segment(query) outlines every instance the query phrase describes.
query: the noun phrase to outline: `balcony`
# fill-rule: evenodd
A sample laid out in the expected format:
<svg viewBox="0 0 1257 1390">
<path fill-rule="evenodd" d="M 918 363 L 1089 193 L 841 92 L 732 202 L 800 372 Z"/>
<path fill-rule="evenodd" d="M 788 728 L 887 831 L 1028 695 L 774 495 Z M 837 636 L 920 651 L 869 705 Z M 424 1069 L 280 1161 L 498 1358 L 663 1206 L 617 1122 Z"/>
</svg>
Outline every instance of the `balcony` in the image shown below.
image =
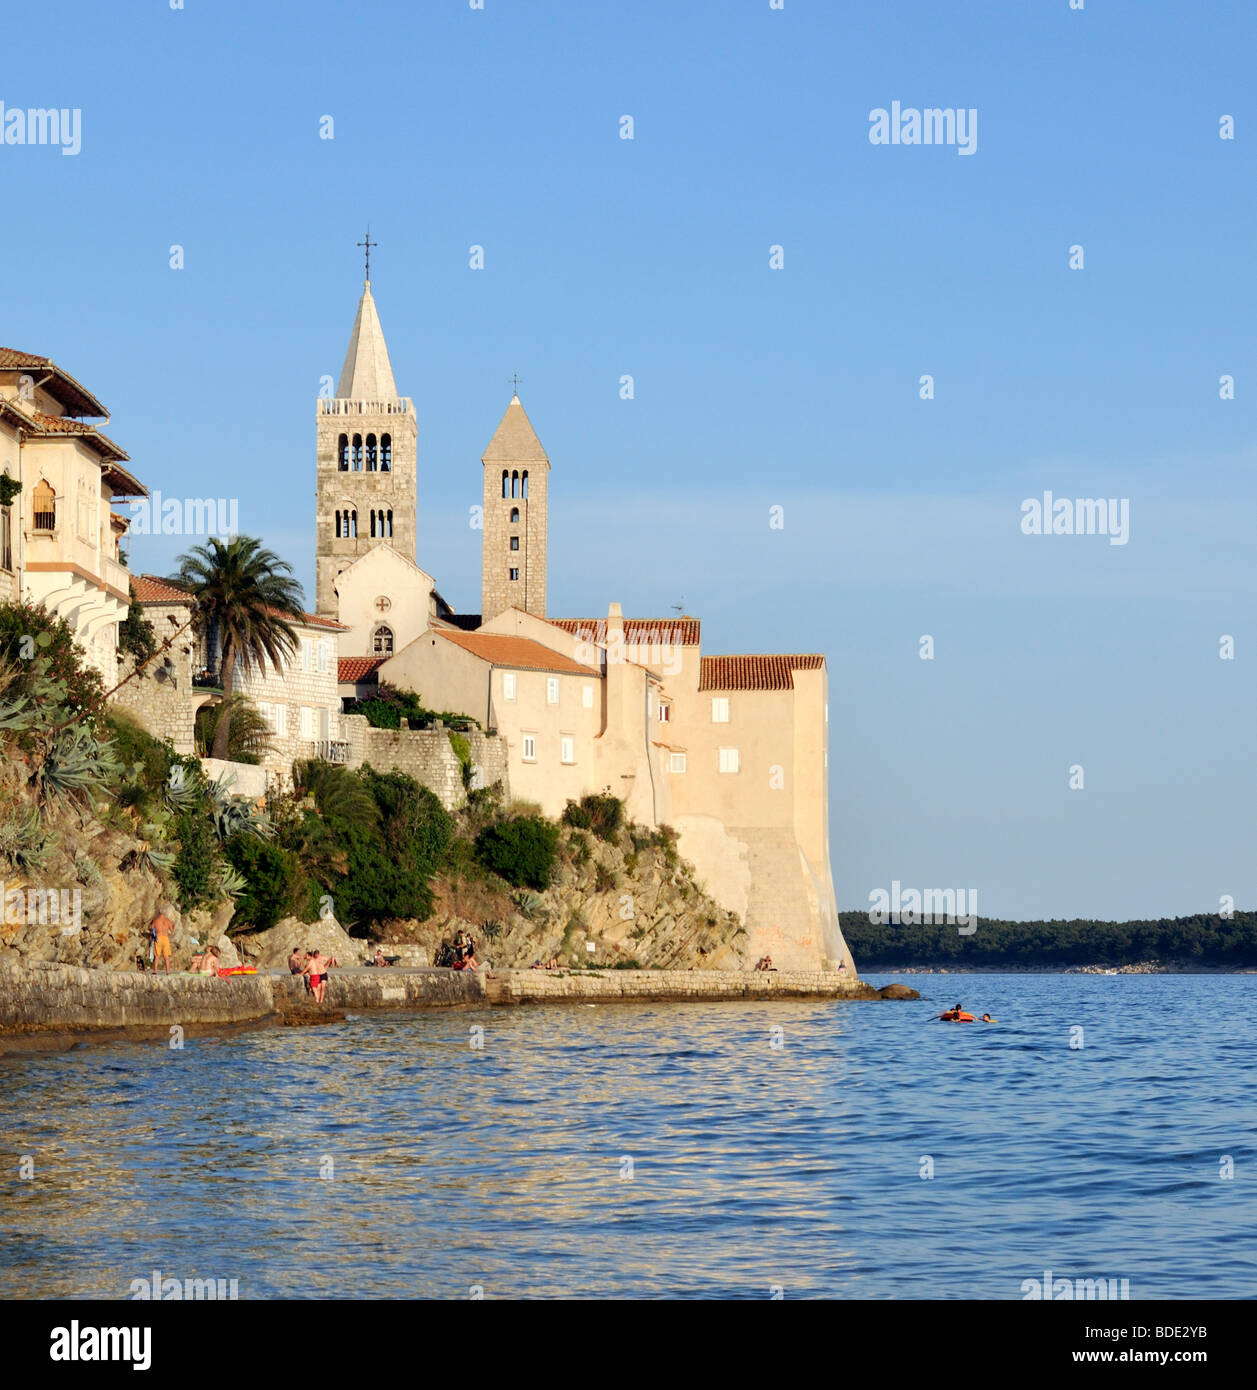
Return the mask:
<svg viewBox="0 0 1257 1390">
<path fill-rule="evenodd" d="M 335 764 L 347 764 L 349 760 L 349 743 L 345 740 L 332 740 L 316 740 L 314 745 L 316 757 L 324 761 Z"/>
<path fill-rule="evenodd" d="M 412 398 L 394 398 L 382 401 L 341 399 L 337 398 L 320 398 L 317 403 L 317 412 L 321 415 L 346 416 L 360 416 L 398 414 L 403 415 L 413 413 Z"/>
<path fill-rule="evenodd" d="M 103 577 L 106 583 L 124 594 L 128 592 L 131 577 L 128 569 L 116 560 L 105 556 L 103 563 L 104 572 Z"/>
</svg>

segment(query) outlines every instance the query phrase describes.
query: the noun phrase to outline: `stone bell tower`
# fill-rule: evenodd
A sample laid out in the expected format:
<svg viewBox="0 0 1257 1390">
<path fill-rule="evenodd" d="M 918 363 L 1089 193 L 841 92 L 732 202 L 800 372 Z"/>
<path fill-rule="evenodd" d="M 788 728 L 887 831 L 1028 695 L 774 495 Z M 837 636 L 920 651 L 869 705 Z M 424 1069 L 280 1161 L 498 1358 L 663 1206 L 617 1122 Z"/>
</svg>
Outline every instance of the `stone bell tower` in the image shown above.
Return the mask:
<svg viewBox="0 0 1257 1390">
<path fill-rule="evenodd" d="M 336 575 L 359 556 L 379 545 L 390 546 L 413 563 L 416 545 L 417 471 L 417 421 L 411 398 L 398 397 L 386 345 L 368 277 L 359 305 L 335 397 L 317 400 L 316 609 L 321 616 L 337 618 Z"/>
<path fill-rule="evenodd" d="M 509 607 L 516 607 L 544 619 L 546 612 L 548 493 L 549 460 L 516 393 L 483 456 L 482 621 L 487 621 Z"/>
</svg>

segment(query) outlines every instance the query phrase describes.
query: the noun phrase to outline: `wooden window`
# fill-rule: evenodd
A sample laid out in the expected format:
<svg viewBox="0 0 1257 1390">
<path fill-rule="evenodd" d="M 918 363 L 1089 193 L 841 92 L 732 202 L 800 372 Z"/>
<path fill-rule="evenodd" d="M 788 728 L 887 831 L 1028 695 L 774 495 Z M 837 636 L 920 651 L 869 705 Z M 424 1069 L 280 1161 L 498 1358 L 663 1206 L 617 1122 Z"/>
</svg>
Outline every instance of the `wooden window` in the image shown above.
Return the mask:
<svg viewBox="0 0 1257 1390">
<path fill-rule="evenodd" d="M 740 757 L 738 748 L 722 748 L 718 750 L 720 772 L 732 774 L 740 771 Z"/>
<path fill-rule="evenodd" d="M 524 761 L 531 762 L 536 762 L 536 733 L 524 733 L 521 735 L 522 747 L 522 757 Z"/>
<path fill-rule="evenodd" d="M 673 773 L 685 773 L 687 769 L 687 761 L 685 752 L 671 752 L 669 759 L 669 770 Z"/>
<path fill-rule="evenodd" d="M 392 629 L 385 625 L 381 625 L 375 629 L 373 637 L 373 654 L 378 656 L 393 654 L 394 640 Z"/>
<path fill-rule="evenodd" d="M 569 734 L 561 734 L 560 739 L 560 761 L 564 764 L 574 764 L 575 760 L 574 743 L 574 737 Z"/>
<path fill-rule="evenodd" d="M 711 718 L 713 723 L 724 723 L 729 722 L 729 701 L 727 697 L 713 697 L 711 703 L 712 709 Z"/>
<path fill-rule="evenodd" d="M 506 701 L 516 701 L 516 684 L 517 680 L 515 672 L 503 672 L 503 696 Z"/>
</svg>

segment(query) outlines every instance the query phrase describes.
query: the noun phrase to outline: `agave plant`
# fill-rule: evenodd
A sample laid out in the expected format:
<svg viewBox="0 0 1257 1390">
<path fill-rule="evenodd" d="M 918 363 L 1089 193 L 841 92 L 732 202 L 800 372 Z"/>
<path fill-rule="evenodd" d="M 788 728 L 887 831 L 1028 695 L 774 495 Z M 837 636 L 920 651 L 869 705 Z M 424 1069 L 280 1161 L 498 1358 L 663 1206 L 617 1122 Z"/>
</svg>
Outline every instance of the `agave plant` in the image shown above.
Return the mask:
<svg viewBox="0 0 1257 1390">
<path fill-rule="evenodd" d="M 543 897 L 538 893 L 529 891 L 519 894 L 516 899 L 516 905 L 521 915 L 530 920 L 543 904 Z"/>
<path fill-rule="evenodd" d="M 204 788 L 203 779 L 198 768 L 186 766 L 183 762 L 176 762 L 171 765 L 164 789 L 164 797 L 171 810 L 178 813 L 194 809 L 204 796 Z"/>
<path fill-rule="evenodd" d="M 234 782 L 234 777 L 216 781 L 211 787 L 213 824 L 219 840 L 225 842 L 238 833 L 252 834 L 263 839 L 269 839 L 275 833 L 267 813 L 256 809 L 253 803 L 245 798 L 231 795 L 230 789 Z"/>
<path fill-rule="evenodd" d="M 57 797 L 84 798 L 94 789 L 103 785 L 118 773 L 119 765 L 115 755 L 113 740 L 99 740 L 85 724 L 77 723 L 60 730 L 51 737 L 35 777 L 42 798 Z"/>
<path fill-rule="evenodd" d="M 219 892 L 234 899 L 247 888 L 248 884 L 246 879 L 235 867 L 227 862 L 219 866 L 216 876 L 216 885 Z"/>
<path fill-rule="evenodd" d="M 51 847 L 50 839 L 43 834 L 38 807 L 31 806 L 24 814 L 19 811 L 0 822 L 0 853 L 16 867 L 31 870 L 41 868 Z"/>
</svg>

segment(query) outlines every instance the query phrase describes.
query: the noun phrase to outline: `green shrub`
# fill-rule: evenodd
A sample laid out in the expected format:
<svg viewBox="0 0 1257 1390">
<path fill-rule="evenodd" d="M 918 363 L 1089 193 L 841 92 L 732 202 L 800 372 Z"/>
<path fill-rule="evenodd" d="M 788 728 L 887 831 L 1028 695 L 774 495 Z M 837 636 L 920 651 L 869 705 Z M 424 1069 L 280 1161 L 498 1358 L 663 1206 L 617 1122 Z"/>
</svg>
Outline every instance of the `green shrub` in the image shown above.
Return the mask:
<svg viewBox="0 0 1257 1390">
<path fill-rule="evenodd" d="M 595 892 L 604 893 L 611 891 L 616 885 L 616 876 L 613 871 L 600 863 L 596 868 L 595 877 Z"/>
<path fill-rule="evenodd" d="M 155 738 L 129 714 L 115 707 L 108 710 L 105 716 L 105 725 L 108 736 L 113 740 L 115 755 L 120 764 L 131 771 L 140 787 L 147 792 L 157 792 L 166 781 L 174 755 L 171 745 Z"/>
<path fill-rule="evenodd" d="M 202 809 L 195 808 L 182 812 L 175 821 L 175 831 L 180 845 L 171 872 L 177 888 L 180 905 L 184 910 L 190 910 L 209 901 L 213 887 L 215 837 L 209 820 Z"/>
<path fill-rule="evenodd" d="M 100 722 L 105 690 L 101 675 L 85 661 L 85 655 L 67 623 L 36 604 L 17 601 L 0 604 L 0 660 L 11 662 L 15 672 L 15 693 L 33 694 L 38 673 L 64 685 L 64 701 L 67 715 L 90 711 L 87 717 L 93 728 Z"/>
<path fill-rule="evenodd" d="M 137 602 L 133 583 L 129 588 L 130 603 L 126 617 L 118 628 L 118 649 L 132 656 L 137 665 L 154 656 L 158 646 L 157 637 L 151 624 L 144 613 L 143 607 Z"/>
<path fill-rule="evenodd" d="M 453 820 L 433 792 L 402 771 L 378 772 L 366 764 L 359 773 L 379 809 L 383 841 L 398 862 L 418 862 L 430 873 L 449 847 L 453 836 Z"/>
<path fill-rule="evenodd" d="M 463 732 L 480 727 L 477 720 L 465 714 L 446 711 L 441 712 L 430 710 L 422 704 L 421 697 L 415 692 L 403 690 L 381 683 L 376 693 L 363 700 L 346 701 L 345 712 L 364 715 L 373 728 L 400 729 L 402 717 L 407 719 L 410 729 L 429 728 L 438 719 L 444 722 L 447 728 Z"/>
<path fill-rule="evenodd" d="M 623 823 L 624 803 L 618 798 L 608 793 L 586 795 L 577 803 L 569 801 L 563 815 L 564 822 L 573 827 L 590 830 L 601 839 L 611 842 L 616 839 Z"/>
<path fill-rule="evenodd" d="M 544 890 L 550 883 L 558 848 L 558 828 L 540 817 L 521 816 L 507 818 L 480 830 L 475 843 L 476 857 L 486 867 L 514 886 Z"/>
<path fill-rule="evenodd" d="M 226 845 L 229 862 L 245 882 L 237 897 L 232 926 L 245 925 L 261 929 L 272 927 L 282 918 L 305 906 L 306 886 L 296 854 L 250 834 L 236 834 Z"/>
</svg>

